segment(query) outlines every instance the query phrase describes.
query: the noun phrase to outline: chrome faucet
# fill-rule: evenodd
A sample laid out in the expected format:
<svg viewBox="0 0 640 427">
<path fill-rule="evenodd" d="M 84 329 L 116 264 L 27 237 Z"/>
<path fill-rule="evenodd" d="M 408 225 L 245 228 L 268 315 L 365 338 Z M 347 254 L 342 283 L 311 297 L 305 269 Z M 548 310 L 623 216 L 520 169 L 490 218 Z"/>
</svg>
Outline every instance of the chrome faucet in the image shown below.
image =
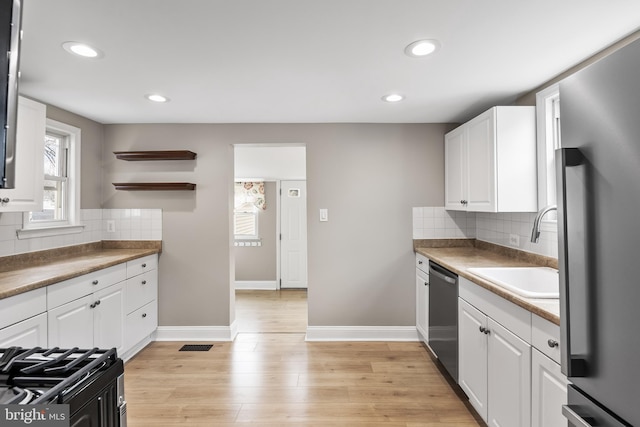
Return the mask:
<svg viewBox="0 0 640 427">
<path fill-rule="evenodd" d="M 549 212 L 553 210 L 557 210 L 557 205 L 549 205 L 539 210 L 535 218 L 531 235 L 530 241 L 533 243 L 537 243 L 539 239 L 540 233 L 540 224 L 543 216 Z"/>
</svg>

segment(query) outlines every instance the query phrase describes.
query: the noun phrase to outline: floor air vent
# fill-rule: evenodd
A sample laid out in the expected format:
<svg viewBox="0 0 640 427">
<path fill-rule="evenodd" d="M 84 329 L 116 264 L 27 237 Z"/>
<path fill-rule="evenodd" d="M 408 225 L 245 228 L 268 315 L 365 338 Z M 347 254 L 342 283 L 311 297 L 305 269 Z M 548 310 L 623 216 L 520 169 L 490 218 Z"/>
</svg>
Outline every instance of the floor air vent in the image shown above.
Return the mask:
<svg viewBox="0 0 640 427">
<path fill-rule="evenodd" d="M 208 351 L 214 346 L 210 344 L 205 344 L 203 345 L 184 345 L 178 350 L 181 351 Z"/>
</svg>

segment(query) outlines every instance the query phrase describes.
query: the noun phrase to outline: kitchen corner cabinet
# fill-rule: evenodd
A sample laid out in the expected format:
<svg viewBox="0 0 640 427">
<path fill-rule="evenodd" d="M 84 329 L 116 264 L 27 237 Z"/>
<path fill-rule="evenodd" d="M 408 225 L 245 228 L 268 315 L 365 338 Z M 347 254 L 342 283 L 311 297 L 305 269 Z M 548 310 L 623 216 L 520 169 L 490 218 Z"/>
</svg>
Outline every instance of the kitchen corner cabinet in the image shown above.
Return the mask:
<svg viewBox="0 0 640 427">
<path fill-rule="evenodd" d="M 499 106 L 490 109 L 445 135 L 445 209 L 481 212 L 533 212 L 537 210 L 535 116 L 535 107 L 523 106 Z"/>
<path fill-rule="evenodd" d="M 424 343 L 428 345 L 428 334 L 429 326 L 428 322 L 429 296 L 429 263 L 427 258 L 420 254 L 416 254 L 416 327 L 420 337 Z"/>
<path fill-rule="evenodd" d="M 0 189 L 0 212 L 15 212 L 38 211 L 42 210 L 43 194 L 43 163 L 44 141 L 46 126 L 46 107 L 42 104 L 19 96 L 16 134 L 15 171 L 15 189 Z"/>
</svg>

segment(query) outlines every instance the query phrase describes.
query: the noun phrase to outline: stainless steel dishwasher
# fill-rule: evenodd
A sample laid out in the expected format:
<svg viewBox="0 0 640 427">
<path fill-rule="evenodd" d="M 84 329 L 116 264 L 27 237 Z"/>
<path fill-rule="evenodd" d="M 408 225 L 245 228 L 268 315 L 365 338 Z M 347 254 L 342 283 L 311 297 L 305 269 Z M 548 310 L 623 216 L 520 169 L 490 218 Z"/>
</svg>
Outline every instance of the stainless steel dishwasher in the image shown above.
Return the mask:
<svg viewBox="0 0 640 427">
<path fill-rule="evenodd" d="M 440 361 L 451 376 L 457 382 L 458 376 L 458 275 L 435 263 L 430 260 L 429 265 L 429 345 Z"/>
</svg>

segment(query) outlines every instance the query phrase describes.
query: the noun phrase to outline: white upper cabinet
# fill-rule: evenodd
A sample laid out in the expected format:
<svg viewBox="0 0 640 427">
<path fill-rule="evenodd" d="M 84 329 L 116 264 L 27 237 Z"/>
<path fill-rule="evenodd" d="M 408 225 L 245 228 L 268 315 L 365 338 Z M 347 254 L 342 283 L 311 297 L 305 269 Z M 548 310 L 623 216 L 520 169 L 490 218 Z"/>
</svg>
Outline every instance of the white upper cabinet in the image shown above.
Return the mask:
<svg viewBox="0 0 640 427">
<path fill-rule="evenodd" d="M 15 154 L 16 158 L 15 189 L 0 189 L 0 212 L 15 212 L 38 211 L 42 210 L 44 179 L 43 171 L 44 161 L 44 141 L 46 126 L 46 107 L 42 104 L 19 96 L 17 120 L 16 149 Z"/>
<path fill-rule="evenodd" d="M 501 106 L 494 107 L 445 135 L 445 208 L 451 210 L 462 210 L 478 212 L 535 212 L 537 208 L 535 115 L 535 107 L 521 106 Z"/>
</svg>

